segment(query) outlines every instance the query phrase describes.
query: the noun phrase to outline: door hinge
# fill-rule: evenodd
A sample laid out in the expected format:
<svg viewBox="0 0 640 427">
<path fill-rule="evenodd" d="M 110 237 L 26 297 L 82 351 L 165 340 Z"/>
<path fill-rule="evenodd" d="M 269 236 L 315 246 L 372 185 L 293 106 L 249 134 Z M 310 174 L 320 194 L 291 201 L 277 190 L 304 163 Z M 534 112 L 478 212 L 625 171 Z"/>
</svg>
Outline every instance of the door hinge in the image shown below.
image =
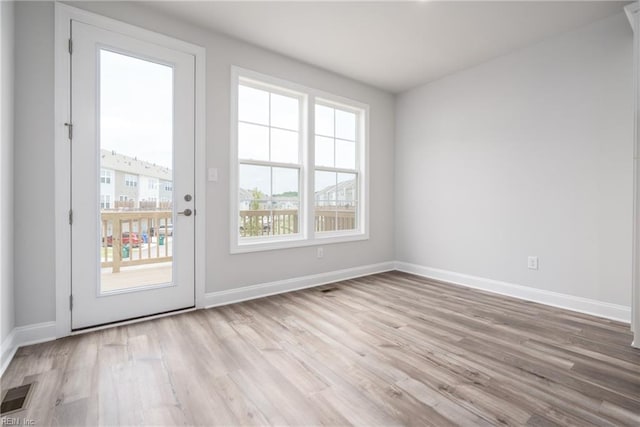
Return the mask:
<svg viewBox="0 0 640 427">
<path fill-rule="evenodd" d="M 68 139 L 71 140 L 72 140 L 73 136 L 73 124 L 71 123 L 65 123 L 64 125 L 67 127 L 68 131 Z"/>
<path fill-rule="evenodd" d="M 73 52 L 73 43 L 72 39 L 68 39 L 68 48 L 69 54 L 72 54 Z"/>
<path fill-rule="evenodd" d="M 69 224 L 72 225 L 73 221 L 73 212 L 71 208 L 69 211 Z"/>
<path fill-rule="evenodd" d="M 69 300 L 70 308 L 70 312 L 73 308 L 73 295 L 70 295 Z"/>
</svg>

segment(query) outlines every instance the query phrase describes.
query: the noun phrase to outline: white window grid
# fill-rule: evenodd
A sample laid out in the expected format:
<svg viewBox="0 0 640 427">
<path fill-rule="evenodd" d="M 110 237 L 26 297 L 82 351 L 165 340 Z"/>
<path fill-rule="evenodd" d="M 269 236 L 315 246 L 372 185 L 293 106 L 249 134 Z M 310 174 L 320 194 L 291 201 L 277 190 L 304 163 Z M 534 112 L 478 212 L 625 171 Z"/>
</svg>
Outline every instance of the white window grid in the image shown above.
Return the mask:
<svg viewBox="0 0 640 427">
<path fill-rule="evenodd" d="M 231 253 L 239 253 L 349 241 L 369 239 L 368 134 L 369 106 L 363 103 L 275 78 L 252 71 L 232 66 L 232 113 L 231 117 L 232 129 L 231 172 L 230 183 L 232 194 L 238 195 L 239 185 L 238 175 L 240 163 L 257 163 L 252 160 L 243 160 L 239 158 L 238 147 L 238 86 L 250 82 L 257 85 L 259 89 L 264 87 L 283 90 L 285 95 L 290 96 L 290 91 L 301 94 L 304 98 L 300 134 L 301 142 L 299 152 L 301 156 L 300 181 L 300 234 L 297 239 L 280 238 L 274 241 L 269 238 L 260 238 L 255 241 L 242 241 L 237 233 L 238 215 L 241 206 L 237 195 L 230 208 L 232 224 L 231 230 Z M 358 211 L 355 230 L 343 230 L 332 233 L 316 233 L 314 228 L 315 204 L 315 197 L 305 197 L 314 194 L 314 171 L 328 169 L 333 172 L 355 173 L 357 177 L 353 191 L 356 195 Z M 356 154 L 356 168 L 327 168 L 314 165 L 315 136 L 314 129 L 314 106 L 316 102 L 338 109 L 355 113 L 357 117 Z M 285 163 L 284 167 L 292 167 Z"/>
</svg>

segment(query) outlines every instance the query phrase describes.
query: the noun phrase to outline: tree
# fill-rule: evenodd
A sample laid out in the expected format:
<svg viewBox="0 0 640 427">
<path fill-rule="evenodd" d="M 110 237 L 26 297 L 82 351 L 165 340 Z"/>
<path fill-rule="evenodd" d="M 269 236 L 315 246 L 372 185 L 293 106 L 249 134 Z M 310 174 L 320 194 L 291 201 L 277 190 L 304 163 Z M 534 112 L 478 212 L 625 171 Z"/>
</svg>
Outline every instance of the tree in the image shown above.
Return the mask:
<svg viewBox="0 0 640 427">
<path fill-rule="evenodd" d="M 264 194 L 259 190 L 255 187 L 252 191 L 252 200 L 250 204 L 250 210 L 259 210 L 260 208 L 260 200 L 264 200 L 266 198 Z"/>
<path fill-rule="evenodd" d="M 260 216 L 250 216 L 248 223 L 245 223 L 244 231 L 246 236 L 258 236 L 263 235 L 264 231 L 268 231 L 268 223 L 266 226 L 264 223 L 264 217 Z M 251 191 L 252 197 L 250 204 L 250 210 L 255 211 L 260 210 L 261 206 L 260 205 L 261 201 L 266 200 L 266 195 L 256 188 Z"/>
</svg>

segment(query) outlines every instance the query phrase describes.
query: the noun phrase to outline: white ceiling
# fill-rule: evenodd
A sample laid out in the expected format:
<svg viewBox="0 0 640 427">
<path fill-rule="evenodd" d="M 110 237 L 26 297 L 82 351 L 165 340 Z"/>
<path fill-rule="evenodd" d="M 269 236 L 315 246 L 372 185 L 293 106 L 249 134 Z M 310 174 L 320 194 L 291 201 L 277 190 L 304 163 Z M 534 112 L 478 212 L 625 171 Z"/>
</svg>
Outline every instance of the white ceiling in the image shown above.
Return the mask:
<svg viewBox="0 0 640 427">
<path fill-rule="evenodd" d="M 144 3 L 149 7 L 158 9 L 197 25 L 238 38 L 271 50 L 395 93 L 409 89 L 549 37 L 623 11 L 623 7 L 629 1 L 554 2 L 550 1 L 532 2 L 437 2 L 433 1 L 343 2 L 311 1 L 297 2 L 201 2 L 162 2 Z"/>
</svg>

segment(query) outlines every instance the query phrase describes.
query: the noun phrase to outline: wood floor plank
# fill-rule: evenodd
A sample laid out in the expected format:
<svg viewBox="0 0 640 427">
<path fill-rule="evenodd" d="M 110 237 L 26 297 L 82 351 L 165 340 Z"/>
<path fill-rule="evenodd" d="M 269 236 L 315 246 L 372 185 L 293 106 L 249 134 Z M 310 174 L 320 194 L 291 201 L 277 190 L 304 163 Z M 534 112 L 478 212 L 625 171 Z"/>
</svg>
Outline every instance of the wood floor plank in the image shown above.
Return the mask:
<svg viewBox="0 0 640 427">
<path fill-rule="evenodd" d="M 34 420 L 37 425 L 296 425 L 380 425 L 451 426 L 455 425 L 604 426 L 640 426 L 640 351 L 629 346 L 632 337 L 626 324 L 396 272 L 388 272 L 252 301 L 97 331 L 19 349 L 1 380 L 2 390 L 26 383 L 36 382 L 30 405 L 14 416 Z"/>
</svg>

